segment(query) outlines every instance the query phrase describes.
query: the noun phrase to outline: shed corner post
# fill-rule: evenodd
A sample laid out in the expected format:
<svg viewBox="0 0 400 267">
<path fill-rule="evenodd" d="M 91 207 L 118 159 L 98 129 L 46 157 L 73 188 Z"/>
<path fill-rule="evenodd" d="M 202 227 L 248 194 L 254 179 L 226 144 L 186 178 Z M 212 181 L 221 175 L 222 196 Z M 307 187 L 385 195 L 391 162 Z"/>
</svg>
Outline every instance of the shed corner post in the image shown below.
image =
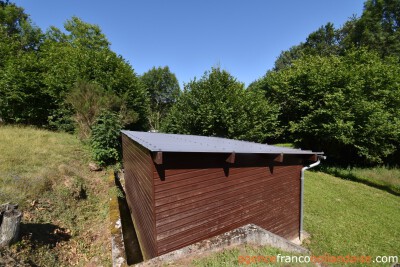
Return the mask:
<svg viewBox="0 0 400 267">
<path fill-rule="evenodd" d="M 155 164 L 159 165 L 163 164 L 163 152 L 159 151 L 157 152 L 153 152 L 152 158 Z"/>
</svg>

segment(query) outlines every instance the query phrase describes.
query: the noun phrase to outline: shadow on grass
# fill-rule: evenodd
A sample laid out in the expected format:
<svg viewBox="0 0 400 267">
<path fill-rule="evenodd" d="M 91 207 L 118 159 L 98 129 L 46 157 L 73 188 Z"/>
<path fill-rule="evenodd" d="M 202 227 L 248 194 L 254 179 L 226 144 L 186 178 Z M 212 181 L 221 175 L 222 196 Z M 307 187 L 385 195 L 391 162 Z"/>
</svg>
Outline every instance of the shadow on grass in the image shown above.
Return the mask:
<svg viewBox="0 0 400 267">
<path fill-rule="evenodd" d="M 126 256 L 127 264 L 130 265 L 138 263 L 143 262 L 143 255 L 142 255 L 138 239 L 133 222 L 131 217 L 129 208 L 126 200 L 126 196 L 121 184 L 117 175 L 115 175 L 115 183 L 118 188 L 123 193 L 123 197 L 118 197 L 118 202 L 120 214 L 124 244 Z"/>
<path fill-rule="evenodd" d="M 51 248 L 55 248 L 56 244 L 62 241 L 66 241 L 70 240 L 71 236 L 65 229 L 49 223 L 39 224 L 41 223 L 21 223 L 21 234 L 22 238 L 26 238 L 30 240 L 33 245 L 47 246 Z"/>
<path fill-rule="evenodd" d="M 356 182 L 362 183 L 369 186 L 382 190 L 394 195 L 399 196 L 400 196 L 400 189 L 398 189 L 392 185 L 387 184 L 383 184 L 378 181 L 371 180 L 366 178 L 361 178 L 351 173 L 339 170 L 339 169 L 327 167 L 324 167 L 320 169 L 323 172 L 334 176 L 342 179 L 349 180 Z"/>
</svg>

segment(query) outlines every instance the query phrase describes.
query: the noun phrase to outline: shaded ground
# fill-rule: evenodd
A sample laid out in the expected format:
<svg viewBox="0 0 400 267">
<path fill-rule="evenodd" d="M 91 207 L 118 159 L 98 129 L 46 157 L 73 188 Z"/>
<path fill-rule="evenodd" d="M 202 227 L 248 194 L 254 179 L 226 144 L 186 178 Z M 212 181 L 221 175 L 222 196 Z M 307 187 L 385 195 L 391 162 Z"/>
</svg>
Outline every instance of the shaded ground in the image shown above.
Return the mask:
<svg viewBox="0 0 400 267">
<path fill-rule="evenodd" d="M 126 200 L 126 196 L 118 175 L 116 173 L 114 180 L 116 186 L 121 194 L 117 197 L 118 201 L 118 205 L 120 218 L 121 222 L 123 237 L 125 252 L 126 260 L 129 265 L 139 263 L 143 261 L 143 256 L 141 252 L 139 243 L 138 238 L 136 234 L 134 225 L 131 217 L 129 208 Z"/>
</svg>

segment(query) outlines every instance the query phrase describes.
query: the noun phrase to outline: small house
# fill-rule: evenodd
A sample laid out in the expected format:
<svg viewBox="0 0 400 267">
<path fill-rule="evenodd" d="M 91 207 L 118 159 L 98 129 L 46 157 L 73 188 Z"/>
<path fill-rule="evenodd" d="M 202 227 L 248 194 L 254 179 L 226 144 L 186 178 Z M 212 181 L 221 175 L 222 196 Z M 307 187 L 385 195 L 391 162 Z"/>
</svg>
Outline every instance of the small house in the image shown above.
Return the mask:
<svg viewBox="0 0 400 267">
<path fill-rule="evenodd" d="M 320 153 L 304 150 L 273 146 L 264 144 L 213 137 L 128 131 L 122 131 L 123 157 L 126 196 L 144 258 L 149 259 L 226 232 L 250 223 L 255 224 L 269 231 L 288 239 L 299 238 L 301 227 L 301 197 L 302 193 L 301 174 L 302 167 L 316 161 Z"/>
</svg>

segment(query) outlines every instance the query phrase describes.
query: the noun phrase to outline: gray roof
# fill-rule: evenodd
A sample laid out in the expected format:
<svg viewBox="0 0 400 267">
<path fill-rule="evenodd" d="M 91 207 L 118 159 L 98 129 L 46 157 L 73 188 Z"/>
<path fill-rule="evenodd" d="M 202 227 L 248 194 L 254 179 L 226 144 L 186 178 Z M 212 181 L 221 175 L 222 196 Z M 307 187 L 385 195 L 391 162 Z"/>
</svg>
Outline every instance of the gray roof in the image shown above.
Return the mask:
<svg viewBox="0 0 400 267">
<path fill-rule="evenodd" d="M 251 142 L 215 137 L 211 137 L 191 135 L 171 134 L 146 132 L 130 131 L 123 130 L 122 133 L 146 148 L 152 152 L 156 152 L 160 151 L 165 152 L 187 152 L 232 153 L 232 152 L 239 153 L 273 154 L 323 154 L 307 150 L 295 149 Z"/>
</svg>

